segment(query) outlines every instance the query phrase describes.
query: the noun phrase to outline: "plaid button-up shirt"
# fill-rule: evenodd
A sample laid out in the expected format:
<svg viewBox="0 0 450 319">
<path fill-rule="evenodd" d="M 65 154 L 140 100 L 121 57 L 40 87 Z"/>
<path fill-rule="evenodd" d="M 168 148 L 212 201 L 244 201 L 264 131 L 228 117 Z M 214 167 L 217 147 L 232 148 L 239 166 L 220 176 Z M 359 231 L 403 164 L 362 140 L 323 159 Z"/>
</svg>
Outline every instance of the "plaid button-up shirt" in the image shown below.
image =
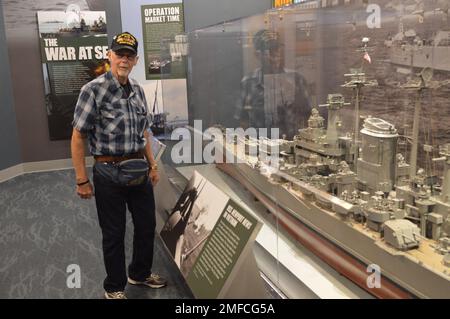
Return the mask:
<svg viewBox="0 0 450 319">
<path fill-rule="evenodd" d="M 107 72 L 82 87 L 75 109 L 74 118 L 72 124 L 74 128 L 87 135 L 89 143 L 89 149 L 92 155 L 117 155 L 119 156 L 134 153 L 144 148 L 146 144 L 144 133 L 148 127 L 147 112 L 147 104 L 143 90 L 139 84 L 133 79 L 128 79 L 132 90 L 127 98 L 123 88 L 111 72 Z"/>
</svg>

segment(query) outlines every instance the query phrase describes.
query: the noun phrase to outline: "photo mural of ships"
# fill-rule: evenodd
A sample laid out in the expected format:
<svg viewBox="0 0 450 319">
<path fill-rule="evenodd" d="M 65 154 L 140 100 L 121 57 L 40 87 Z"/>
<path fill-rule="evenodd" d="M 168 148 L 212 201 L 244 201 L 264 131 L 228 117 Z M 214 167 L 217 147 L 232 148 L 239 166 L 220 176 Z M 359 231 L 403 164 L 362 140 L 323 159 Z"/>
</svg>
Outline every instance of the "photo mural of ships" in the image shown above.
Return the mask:
<svg viewBox="0 0 450 319">
<path fill-rule="evenodd" d="M 328 109 L 327 127 L 317 108 L 313 109 L 306 128 L 299 129 L 297 135 L 291 140 L 284 139 L 272 140 L 266 138 L 257 140 L 245 139 L 245 151 L 239 152 L 236 143 L 226 144 L 226 150 L 244 160 L 237 164 L 218 164 L 220 168 L 238 180 L 269 208 L 276 218 L 294 237 L 341 273 L 377 297 L 386 298 L 450 298 L 450 144 L 441 145 L 439 149 L 440 157 L 431 159 L 437 163 L 442 163 L 443 176 L 429 176 L 416 165 L 419 151 L 418 140 L 423 94 L 429 89 L 443 84 L 432 80 L 432 70 L 425 69 L 401 88 L 417 93 L 412 136 L 400 136 L 394 125 L 381 118 L 366 116 L 360 129 L 358 109 L 361 101 L 361 89 L 365 86 L 376 85 L 376 81 L 369 81 L 361 69 L 354 69 L 347 75 L 350 79 L 341 87 L 354 89 L 355 99 L 355 127 L 353 132 L 343 132 L 340 111 L 346 104 L 342 94 L 329 94 L 327 104 L 320 106 Z M 383 279 L 380 287 L 370 287 L 367 281 L 367 266 L 380 268 Z M 409 164 L 397 148 L 401 138 L 411 142 Z M 257 146 L 269 155 L 278 155 L 277 163 L 272 161 L 273 157 L 254 156 L 251 148 Z"/>
<path fill-rule="evenodd" d="M 63 26 L 59 30 L 51 32 L 42 32 L 41 35 L 43 37 L 62 37 L 95 36 L 106 36 L 106 28 L 107 26 L 102 15 L 105 13 L 100 13 L 97 18 L 91 25 L 87 24 L 84 18 L 78 12 L 78 17 L 72 22 L 66 22 L 67 25 Z M 57 20 L 55 23 L 57 24 Z"/>
<path fill-rule="evenodd" d="M 421 39 L 413 29 L 405 31 L 402 28 L 401 31 L 391 39 L 386 40 L 385 44 L 390 50 L 390 59 L 393 64 L 410 68 L 423 68 L 427 67 L 446 72 L 450 71 L 450 30 L 441 30 L 431 39 Z"/>
</svg>

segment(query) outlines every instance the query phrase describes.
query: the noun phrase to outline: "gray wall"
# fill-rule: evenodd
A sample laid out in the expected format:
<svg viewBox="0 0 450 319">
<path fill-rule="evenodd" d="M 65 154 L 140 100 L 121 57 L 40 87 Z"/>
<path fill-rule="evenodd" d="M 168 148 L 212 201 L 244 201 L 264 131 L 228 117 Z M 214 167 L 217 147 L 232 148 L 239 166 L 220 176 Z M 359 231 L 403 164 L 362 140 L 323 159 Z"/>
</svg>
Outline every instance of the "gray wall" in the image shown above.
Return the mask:
<svg viewBox="0 0 450 319">
<path fill-rule="evenodd" d="M 35 0 L 33 6 L 25 5 L 24 1 L 8 0 L 2 0 L 5 29 L 1 26 L 0 37 L 6 37 L 10 62 L 11 77 L 3 77 L 3 79 L 12 79 L 6 85 L 2 85 L 0 89 L 2 93 L 0 97 L 2 104 L 7 106 L 1 108 L 0 128 L 2 135 L 0 146 L 1 155 L 0 162 L 0 170 L 21 162 L 31 162 L 70 158 L 70 141 L 50 141 L 49 137 L 47 117 L 44 101 L 44 92 L 37 25 L 36 11 L 43 10 L 63 11 L 71 3 L 80 4 L 83 11 L 88 9 L 84 0 L 67 0 L 55 1 Z M 263 12 L 271 6 L 271 0 L 242 0 L 238 6 L 230 6 L 229 1 L 217 0 L 185 0 L 186 31 L 257 13 Z M 120 7 L 120 0 L 96 1 L 100 3 L 105 2 L 107 14 L 108 32 L 111 36 L 121 30 Z M 0 57 L 7 58 L 6 49 L 2 46 L 0 52 Z M 3 136 L 7 136 L 11 143 L 6 143 Z M 12 97 L 8 90 L 8 86 L 12 86 Z M 7 73 L 3 64 L 1 70 Z M 17 118 L 17 130 L 15 124 Z M 14 109 L 16 114 L 14 118 Z"/>
<path fill-rule="evenodd" d="M 7 47 L 1 44 L 0 49 L 0 71 L 1 76 L 0 89 L 0 166 L 0 170 L 13 166 L 17 164 L 21 163 L 20 150 L 20 146 L 17 129 L 17 123 L 14 108 L 14 103 L 11 84 L 10 67 L 8 62 L 9 60 Z M 5 34 L 3 8 L 0 1 L 0 43 L 6 43 L 6 38 Z"/>
<path fill-rule="evenodd" d="M 185 11 L 186 31 L 189 32 L 196 29 L 239 18 L 262 13 L 272 7 L 272 0 L 222 0 L 184 0 Z"/>
<path fill-rule="evenodd" d="M 106 3 L 106 18 L 108 25 L 107 24 L 108 38 L 108 43 L 111 43 L 112 39 L 112 37 L 116 34 L 120 33 L 122 31 L 122 27 L 120 6 L 120 0 L 107 0 Z"/>
</svg>

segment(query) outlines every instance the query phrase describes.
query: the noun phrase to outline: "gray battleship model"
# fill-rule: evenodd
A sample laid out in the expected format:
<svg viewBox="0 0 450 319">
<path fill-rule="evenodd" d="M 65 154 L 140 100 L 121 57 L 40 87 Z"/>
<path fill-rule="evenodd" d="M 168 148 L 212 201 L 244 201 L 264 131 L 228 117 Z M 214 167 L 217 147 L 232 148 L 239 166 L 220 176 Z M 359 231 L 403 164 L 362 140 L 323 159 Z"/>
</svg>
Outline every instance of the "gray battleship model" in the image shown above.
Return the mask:
<svg viewBox="0 0 450 319">
<path fill-rule="evenodd" d="M 294 221 L 298 221 L 365 265 L 378 265 L 386 281 L 409 294 L 377 294 L 376 289 L 367 289 L 376 296 L 396 298 L 410 297 L 431 298 L 450 298 L 450 143 L 441 147 L 440 158 L 433 160 L 445 162 L 442 187 L 437 179 L 427 178 L 421 169 L 416 170 L 420 104 L 420 97 L 416 103 L 411 161 L 408 165 L 402 155 L 397 153 L 397 143 L 399 136 L 395 127 L 383 119 L 370 117 L 365 119 L 361 130 L 357 129 L 358 134 L 341 132 L 342 123 L 339 117 L 340 109 L 346 104 L 341 94 L 331 94 L 328 98 L 328 120 L 327 129 L 317 109 L 313 109 L 306 128 L 300 129 L 293 139 L 246 141 L 265 145 L 268 153 L 278 152 L 279 158 L 277 163 L 265 161 L 245 151 L 243 163 L 218 165 L 223 170 L 241 181 L 247 188 L 265 196 L 284 212 L 276 216 L 297 239 L 302 236 L 302 230 L 291 226 Z M 343 86 L 357 88 L 357 104 L 359 104 L 359 90 L 367 81 L 361 70 L 354 70 L 348 83 Z M 235 142 L 225 145 L 228 151 L 237 155 Z M 426 88 L 423 80 L 415 89 L 420 93 Z M 341 273 L 345 273 L 346 264 L 335 264 Z M 363 287 L 367 283 L 360 278 L 353 280 Z"/>
</svg>

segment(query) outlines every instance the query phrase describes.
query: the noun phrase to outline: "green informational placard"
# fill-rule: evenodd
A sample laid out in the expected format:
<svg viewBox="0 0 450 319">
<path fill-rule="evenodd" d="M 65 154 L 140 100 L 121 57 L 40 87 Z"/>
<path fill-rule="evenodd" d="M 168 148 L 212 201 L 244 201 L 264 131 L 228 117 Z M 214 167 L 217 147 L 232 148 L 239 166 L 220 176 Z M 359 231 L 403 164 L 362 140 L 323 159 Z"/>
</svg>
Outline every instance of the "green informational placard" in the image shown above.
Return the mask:
<svg viewBox="0 0 450 319">
<path fill-rule="evenodd" d="M 217 298 L 227 281 L 232 279 L 230 276 L 232 271 L 243 252 L 257 226 L 258 222 L 254 217 L 235 202 L 230 199 L 226 205 L 215 225 L 193 267 L 188 275 L 187 280 L 188 284 L 196 298 Z"/>
<path fill-rule="evenodd" d="M 163 73 L 164 79 L 182 79 L 186 78 L 186 57 L 176 52 L 176 46 L 169 43 L 173 42 L 176 45 L 176 37 L 184 34 L 184 24 L 183 3 L 172 3 L 166 4 L 147 5 L 141 6 L 141 13 L 143 32 L 144 52 L 145 70 L 146 80 L 152 80 L 161 79 Z"/>
<path fill-rule="evenodd" d="M 247 295 L 260 296 L 256 292 L 257 283 L 260 279 L 256 267 L 248 266 L 254 258 L 252 254 L 251 246 L 261 226 L 260 221 L 244 208 L 231 199 L 228 195 L 195 170 L 168 217 L 160 233 L 162 239 L 168 251 L 172 256 L 196 298 L 219 298 L 238 295 L 246 289 L 236 288 L 236 278 L 239 273 L 244 274 L 248 282 L 254 283 L 255 287 Z"/>
</svg>

